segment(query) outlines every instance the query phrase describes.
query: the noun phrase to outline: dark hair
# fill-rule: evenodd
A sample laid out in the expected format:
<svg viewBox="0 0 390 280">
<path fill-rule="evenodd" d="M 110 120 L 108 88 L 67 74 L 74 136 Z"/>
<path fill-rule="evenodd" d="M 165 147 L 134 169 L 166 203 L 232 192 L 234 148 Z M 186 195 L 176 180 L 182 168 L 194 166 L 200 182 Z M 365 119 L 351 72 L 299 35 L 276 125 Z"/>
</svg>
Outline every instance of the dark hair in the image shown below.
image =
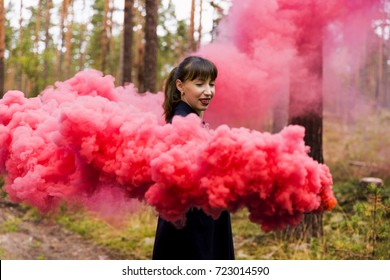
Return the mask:
<svg viewBox="0 0 390 280">
<path fill-rule="evenodd" d="M 181 99 L 180 91 L 176 87 L 176 80 L 178 79 L 184 82 L 188 80 L 196 80 L 194 79 L 209 80 L 207 79 L 216 80 L 218 73 L 216 66 L 210 61 L 204 58 L 197 56 L 189 56 L 183 60 L 180 64 L 171 71 L 165 83 L 165 87 L 164 91 L 165 97 L 163 105 L 165 118 L 166 122 L 169 122 L 172 118 L 174 114 L 174 110 L 177 105 Z"/>
</svg>

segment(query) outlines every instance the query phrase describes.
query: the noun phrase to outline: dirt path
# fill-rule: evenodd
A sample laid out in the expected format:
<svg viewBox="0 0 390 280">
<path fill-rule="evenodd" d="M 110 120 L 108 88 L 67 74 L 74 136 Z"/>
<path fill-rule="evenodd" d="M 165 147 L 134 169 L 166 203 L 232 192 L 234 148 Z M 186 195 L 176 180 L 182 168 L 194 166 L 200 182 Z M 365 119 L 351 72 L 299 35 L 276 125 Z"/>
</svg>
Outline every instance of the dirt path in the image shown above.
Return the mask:
<svg viewBox="0 0 390 280">
<path fill-rule="evenodd" d="M 121 257 L 116 254 L 83 239 L 79 236 L 60 226 L 45 219 L 39 220 L 32 218 L 26 217 L 26 211 L 21 207 L 3 200 L 0 197 L 0 259 L 18 259 L 31 260 L 36 259 L 59 260 L 88 260 L 111 259 L 120 259 Z"/>
</svg>

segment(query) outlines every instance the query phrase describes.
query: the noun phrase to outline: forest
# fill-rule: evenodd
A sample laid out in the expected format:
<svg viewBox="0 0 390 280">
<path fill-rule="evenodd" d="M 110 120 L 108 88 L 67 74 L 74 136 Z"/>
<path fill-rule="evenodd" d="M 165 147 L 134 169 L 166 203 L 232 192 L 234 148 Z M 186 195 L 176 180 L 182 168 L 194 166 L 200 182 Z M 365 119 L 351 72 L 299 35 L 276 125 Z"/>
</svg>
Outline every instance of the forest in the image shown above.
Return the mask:
<svg viewBox="0 0 390 280">
<path fill-rule="evenodd" d="M 231 132 L 252 137 L 259 131 L 265 135 L 282 135 L 287 127 L 298 125 L 304 127 L 304 140 L 310 158 L 328 167 L 333 181 L 333 192 L 337 202 L 333 209 L 319 213 L 304 213 L 300 223 L 269 231 L 263 223 L 255 223 L 249 208 L 232 209 L 232 224 L 236 259 L 317 259 L 390 260 L 390 109 L 390 2 L 386 0 L 363 1 L 341 0 L 263 0 L 185 0 L 181 1 L 163 0 L 62 0 L 0 1 L 0 134 L 0 209 L 0 259 L 151 259 L 158 213 L 155 208 L 137 200 L 126 202 L 112 194 L 118 207 L 111 209 L 107 199 L 103 214 L 82 205 L 60 204 L 54 212 L 42 213 L 35 198 L 15 199 L 13 191 L 22 181 L 33 185 L 35 178 L 27 176 L 35 165 L 44 165 L 39 155 L 34 163 L 29 156 L 35 152 L 44 154 L 43 144 L 34 138 L 9 140 L 12 115 L 16 109 L 8 105 L 10 101 L 34 107 L 35 100 L 46 100 L 57 94 L 91 85 L 95 92 L 89 94 L 120 102 L 134 101 L 140 112 L 152 111 L 158 120 L 161 116 L 161 97 L 165 79 L 174 66 L 183 58 L 191 54 L 207 57 L 217 65 L 216 98 L 204 116 L 211 130 L 222 131 L 226 125 Z M 47 129 L 38 109 L 20 122 L 19 126 Z M 120 99 L 114 96 L 122 93 L 149 98 L 149 106 L 136 99 Z M 80 106 L 92 114 L 106 113 L 104 107 L 95 109 L 75 102 L 73 109 L 78 111 Z M 49 126 L 55 133 L 44 139 L 45 145 L 57 145 L 55 126 Z M 72 119 L 72 112 L 65 111 L 62 121 Z M 27 156 L 17 150 L 25 144 Z M 16 157 L 22 158 L 16 167 L 12 165 Z M 150 119 L 141 112 L 139 121 Z M 53 111 L 48 122 L 59 116 Z M 53 103 L 42 111 L 52 110 Z"/>
<path fill-rule="evenodd" d="M 214 27 L 224 14 L 227 6 L 227 1 L 214 1 L 194 4 L 188 16 L 192 22 L 175 18 L 175 7 L 171 1 L 163 1 L 158 7 L 155 1 L 82 1 L 75 0 L 62 1 L 8 1 L 8 5 L 4 6 L 4 22 L 2 26 L 5 39 L 2 56 L 5 70 L 3 81 L 5 91 L 9 89 L 18 89 L 34 97 L 47 86 L 59 80 L 66 80 L 79 71 L 88 68 L 92 68 L 114 76 L 118 85 L 131 81 L 143 92 L 146 77 L 143 72 L 148 70 L 143 66 L 151 64 L 143 58 L 155 57 L 154 67 L 153 90 L 161 89 L 162 81 L 168 70 L 170 65 L 200 44 L 202 37 L 198 35 L 204 33 L 201 24 L 195 27 L 195 18 L 202 17 L 202 5 L 209 12 L 208 25 Z M 150 49 L 155 54 L 147 56 L 143 54 L 149 50 L 145 40 L 155 40 L 157 45 Z M 149 35 L 147 29 L 149 24 L 152 31 L 158 29 L 153 38 L 153 32 Z M 155 17 L 155 22 L 148 23 L 147 19 Z M 209 30 L 208 37 L 217 31 Z"/>
</svg>

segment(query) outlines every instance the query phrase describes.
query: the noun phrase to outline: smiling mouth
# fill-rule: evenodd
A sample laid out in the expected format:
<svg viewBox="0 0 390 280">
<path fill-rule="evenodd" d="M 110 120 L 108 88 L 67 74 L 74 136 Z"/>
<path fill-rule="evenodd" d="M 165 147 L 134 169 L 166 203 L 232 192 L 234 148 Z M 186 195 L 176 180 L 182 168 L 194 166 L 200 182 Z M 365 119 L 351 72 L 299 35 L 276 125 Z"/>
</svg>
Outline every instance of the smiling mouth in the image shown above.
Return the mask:
<svg viewBox="0 0 390 280">
<path fill-rule="evenodd" d="M 212 99 L 202 99 L 198 100 L 200 101 L 202 105 L 206 106 L 209 105 L 209 104 L 211 100 Z"/>
</svg>

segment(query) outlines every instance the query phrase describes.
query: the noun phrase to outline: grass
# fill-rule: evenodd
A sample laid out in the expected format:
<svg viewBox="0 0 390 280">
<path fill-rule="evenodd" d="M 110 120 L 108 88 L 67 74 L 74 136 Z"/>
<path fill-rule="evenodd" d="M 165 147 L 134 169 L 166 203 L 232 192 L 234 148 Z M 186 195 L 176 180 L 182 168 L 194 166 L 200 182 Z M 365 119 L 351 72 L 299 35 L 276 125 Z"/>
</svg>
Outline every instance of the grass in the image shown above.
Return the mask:
<svg viewBox="0 0 390 280">
<path fill-rule="evenodd" d="M 389 180 L 390 167 L 388 160 L 390 157 L 390 149 L 388 148 L 390 144 L 390 112 L 380 110 L 374 113 L 362 115 L 347 123 L 338 117 L 327 115 L 324 120 L 324 158 L 332 173 L 335 182 L 352 182 L 358 180 L 362 177 L 373 176 Z"/>
<path fill-rule="evenodd" d="M 9 220 L 8 220 L 1 224 L 0 225 L 0 232 L 3 233 L 15 232 L 19 230 L 19 225 L 22 220 L 18 218 L 14 218 Z"/>
<path fill-rule="evenodd" d="M 3 260 L 8 258 L 8 254 L 7 254 L 6 250 L 4 250 L 1 246 L 0 249 L 0 260 Z"/>
<path fill-rule="evenodd" d="M 350 202 L 353 206 L 338 204 L 332 212 L 325 213 L 323 217 L 324 235 L 322 239 L 312 238 L 310 242 L 285 240 L 276 232 L 265 233 L 255 224 L 249 222 L 246 210 L 241 210 L 232 215 L 232 224 L 236 255 L 236 259 L 292 259 L 296 260 L 321 259 L 335 260 L 348 259 L 390 259 L 390 199 L 382 200 L 377 209 L 375 255 L 372 241 L 373 233 L 372 216 L 373 204 L 369 199 Z M 79 234 L 85 238 L 116 252 L 122 259 L 150 259 L 153 245 L 156 222 L 156 214 L 152 209 L 143 205 L 140 210 L 126 217 L 126 223 L 121 226 L 115 226 L 83 211 L 77 212 L 64 212 L 57 217 L 57 222 Z M 353 184 L 336 184 L 335 189 L 342 188 L 346 185 L 352 188 Z"/>
<path fill-rule="evenodd" d="M 116 222 L 114 223 L 101 219 L 93 214 L 80 210 L 76 212 L 70 212 L 64 211 L 56 217 L 56 222 L 77 233 L 84 238 L 92 241 L 113 251 L 118 257 L 133 259 L 150 259 L 153 246 L 156 222 L 156 215 L 152 209 L 145 205 L 141 205 L 136 213 L 129 214 L 127 217 L 123 217 L 123 221 L 120 225 Z"/>
</svg>

